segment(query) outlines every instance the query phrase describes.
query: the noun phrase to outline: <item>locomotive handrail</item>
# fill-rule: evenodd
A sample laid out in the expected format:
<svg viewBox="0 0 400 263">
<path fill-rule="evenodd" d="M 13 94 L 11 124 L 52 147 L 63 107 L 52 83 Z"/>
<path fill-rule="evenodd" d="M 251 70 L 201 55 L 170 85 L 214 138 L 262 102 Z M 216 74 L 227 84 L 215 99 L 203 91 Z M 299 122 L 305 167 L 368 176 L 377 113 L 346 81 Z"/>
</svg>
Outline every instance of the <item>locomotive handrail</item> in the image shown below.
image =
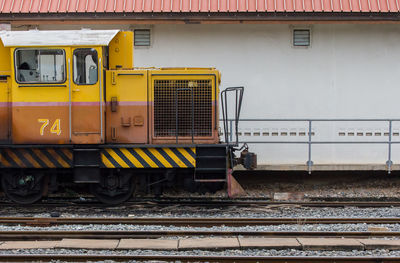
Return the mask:
<svg viewBox="0 0 400 263">
<path fill-rule="evenodd" d="M 117 76 L 144 76 L 144 74 L 142 73 L 118 73 Z"/>
<path fill-rule="evenodd" d="M 100 114 L 100 141 L 103 142 L 104 142 L 103 135 L 103 95 L 102 76 L 103 71 L 102 66 L 102 61 L 100 57 L 99 60 L 99 67 L 98 67 L 100 72 L 99 73 L 99 90 Z"/>
<path fill-rule="evenodd" d="M 308 144 L 308 159 L 306 163 L 308 168 L 308 172 L 311 173 L 313 164 L 312 159 L 312 145 L 315 144 L 388 144 L 388 150 L 387 154 L 388 158 L 386 164 L 389 175 L 391 173 L 393 164 L 392 157 L 392 144 L 400 144 L 400 141 L 392 141 L 393 126 L 393 122 L 400 122 L 400 118 L 285 118 L 244 118 L 239 120 L 241 122 L 303 122 L 307 123 L 307 134 L 308 140 L 292 140 L 288 141 L 276 140 L 259 140 L 255 141 L 247 140 L 239 140 L 240 135 L 236 131 L 236 142 L 248 144 Z M 388 136 L 388 140 L 376 140 L 372 141 L 358 140 L 345 140 L 347 141 L 339 140 L 312 140 L 312 124 L 316 122 L 386 122 L 388 126 L 384 136 Z M 233 122 L 237 121 L 234 119 L 222 119 L 223 122 L 229 123 L 229 129 L 224 130 L 225 142 L 229 145 L 233 140 Z"/>
<path fill-rule="evenodd" d="M 71 75 L 71 71 L 72 71 L 70 63 L 70 59 L 68 59 L 68 79 L 69 97 L 69 105 L 68 103 L 69 109 L 69 142 L 72 142 L 72 93 L 71 84 L 72 80 Z"/>
<path fill-rule="evenodd" d="M 238 146 L 239 145 L 238 136 L 238 128 L 241 109 L 244 89 L 244 87 L 229 87 L 227 88 L 221 92 L 221 101 L 222 113 L 223 117 L 222 119 L 224 126 L 225 143 L 226 142 L 228 142 L 228 136 L 227 132 L 228 128 L 228 93 L 234 93 L 235 104 L 234 111 L 235 118 L 232 120 L 230 120 L 230 134 L 234 133 L 233 132 L 232 127 L 232 121 L 236 122 L 235 123 L 235 126 L 236 142 L 234 146 Z"/>
<path fill-rule="evenodd" d="M 20 88 L 33 87 L 43 87 L 58 88 L 64 88 L 68 86 L 65 85 L 21 85 L 17 86 Z"/>
</svg>

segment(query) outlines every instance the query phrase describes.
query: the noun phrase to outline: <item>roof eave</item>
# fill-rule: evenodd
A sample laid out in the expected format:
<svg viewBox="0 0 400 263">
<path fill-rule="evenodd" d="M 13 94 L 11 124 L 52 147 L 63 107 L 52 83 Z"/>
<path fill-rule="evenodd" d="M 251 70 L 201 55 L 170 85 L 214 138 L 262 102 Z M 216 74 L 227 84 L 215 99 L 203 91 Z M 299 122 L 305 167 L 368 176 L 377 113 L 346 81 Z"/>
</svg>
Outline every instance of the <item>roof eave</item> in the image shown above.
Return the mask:
<svg viewBox="0 0 400 263">
<path fill-rule="evenodd" d="M 349 21 L 372 22 L 396 22 L 400 21 L 400 12 L 195 12 L 181 12 L 177 13 L 173 12 L 142 12 L 140 13 L 35 13 L 0 13 L 0 21 L 5 22 L 39 22 L 57 21 L 67 23 L 79 21 L 91 23 L 98 23 L 101 21 L 112 23 L 114 21 L 121 21 L 133 23 L 148 22 L 154 22 L 154 23 L 166 21 L 178 23 L 201 23 L 224 22 L 228 23 L 237 22 L 278 22 L 293 21 L 308 22 Z"/>
</svg>

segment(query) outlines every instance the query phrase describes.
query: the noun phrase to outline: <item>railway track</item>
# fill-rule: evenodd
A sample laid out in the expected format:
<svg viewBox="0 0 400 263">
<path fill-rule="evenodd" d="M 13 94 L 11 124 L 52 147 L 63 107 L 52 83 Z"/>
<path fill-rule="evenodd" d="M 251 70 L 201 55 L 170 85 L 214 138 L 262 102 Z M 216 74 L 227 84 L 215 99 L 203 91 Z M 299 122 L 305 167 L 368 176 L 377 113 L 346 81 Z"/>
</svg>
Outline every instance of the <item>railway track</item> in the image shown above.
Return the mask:
<svg viewBox="0 0 400 263">
<path fill-rule="evenodd" d="M 147 199 L 143 199 L 128 201 L 121 205 L 119 205 L 120 207 L 141 206 L 145 207 L 150 206 L 161 206 L 159 207 L 182 205 L 212 207 L 236 206 L 240 207 L 257 206 L 291 206 L 314 207 L 396 207 L 400 207 L 400 200 L 398 199 L 379 201 L 373 199 L 369 200 L 364 198 L 360 200 L 355 199 L 349 200 L 333 199 L 329 198 L 320 200 L 300 201 L 276 201 L 254 198 L 256 199 L 233 199 L 197 198 L 181 199 L 177 198 L 159 199 Z M 5 201 L 0 201 L 0 207 L 52 207 L 80 206 L 101 207 L 107 207 L 108 205 L 99 202 L 93 199 L 82 200 L 74 198 L 68 199 L 64 198 L 62 199 L 56 198 L 54 199 L 45 200 L 39 203 L 29 204 L 30 205 L 17 204 Z"/>
<path fill-rule="evenodd" d="M 0 217 L 0 224 L 11 225 L 47 226 L 52 225 L 66 225 L 79 224 L 83 225 L 92 224 L 121 224 L 144 225 L 155 225 L 192 226 L 190 227 L 199 226 L 205 227 L 218 226 L 246 226 L 269 225 L 296 224 L 298 225 L 311 224 L 355 224 L 359 223 L 374 224 L 400 224 L 400 218 L 212 218 L 208 217 L 204 218 L 138 218 L 122 217 L 109 218 L 92 217 L 70 218 L 34 217 Z"/>
<path fill-rule="evenodd" d="M 381 231 L 361 232 L 350 232 L 298 231 L 294 232 L 284 231 L 230 231 L 202 230 L 128 230 L 84 231 L 58 230 L 0 231 L 0 243 L 10 241 L 30 241 L 28 240 L 59 242 L 66 239 L 81 240 L 103 240 L 154 239 L 158 238 L 167 239 L 174 237 L 178 240 L 197 237 L 204 238 L 212 237 L 239 238 L 246 238 L 263 237 L 267 238 L 282 237 L 295 239 L 302 237 L 321 238 L 338 237 L 343 238 L 400 237 L 400 232 Z M 187 262 L 254 262 L 301 263 L 305 262 L 312 263 L 325 263 L 330 262 L 343 263 L 358 262 L 363 263 L 376 262 L 400 262 L 400 257 L 371 256 L 365 257 L 353 256 L 349 257 L 311 256 L 304 257 L 292 256 L 245 256 L 228 253 L 220 253 L 199 255 L 182 251 L 174 251 L 150 254 L 137 253 L 133 250 L 125 253 L 117 253 L 110 250 L 106 253 L 98 253 L 91 250 L 84 254 L 80 254 L 80 249 L 67 253 L 54 249 L 46 252 L 37 251 L 44 254 L 33 254 L 29 253 L 17 254 L 4 254 L 8 251 L 0 252 L 0 262 L 20 262 L 33 261 L 48 262 L 53 261 L 78 262 L 111 260 L 116 261 L 161 261 L 172 262 L 176 261 Z M 400 218 L 303 218 L 299 219 L 289 218 L 22 218 L 18 217 L 8 218 L 0 218 L 0 223 L 6 222 L 16 224 L 25 221 L 28 225 L 65 224 L 94 224 L 106 224 L 121 223 L 167 225 L 201 226 L 230 225 L 234 226 L 243 225 L 258 225 L 291 223 L 289 224 L 328 223 L 400 223 Z"/>
<path fill-rule="evenodd" d="M 176 200 L 178 201 L 159 201 L 137 202 L 128 202 L 125 206 L 144 205 L 168 206 L 172 205 L 209 206 L 209 207 L 230 206 L 246 207 L 251 206 L 291 206 L 314 207 L 366 207 L 400 207 L 400 201 L 278 201 L 244 200 L 196 200 L 182 201 Z"/>
<path fill-rule="evenodd" d="M 54 231 L 30 231 L 0 231 L 0 241 L 11 241 L 42 240 L 60 240 L 64 238 L 85 239 L 119 239 L 134 238 L 132 239 L 147 238 L 176 237 L 199 236 L 208 236 L 229 237 L 233 236 L 254 237 L 310 237 L 334 237 L 357 238 L 384 237 L 400 237 L 400 232 L 381 231 L 375 232 L 366 231 L 362 232 L 350 231 L 346 232 L 338 231 L 225 231 L 189 230 L 148 230 L 142 231 L 138 230 L 116 231 L 62 231 L 58 230 Z"/>
<path fill-rule="evenodd" d="M 38 254 L 20 255 L 4 254 L 0 256 L 0 262 L 30 262 L 34 261 L 45 262 L 56 261 L 75 262 L 98 261 L 112 260 L 113 261 L 127 261 L 131 260 L 142 261 L 158 261 L 173 262 L 177 261 L 184 262 L 256 262 L 291 263 L 379 263 L 400 262 L 400 257 L 287 257 L 253 256 L 216 256 L 194 255 L 151 255 L 100 255 L 80 254 L 72 255 L 48 254 L 44 255 Z"/>
<path fill-rule="evenodd" d="M 198 236 L 219 236 L 223 237 L 236 236 L 271 237 L 336 237 L 359 238 L 382 237 L 400 237 L 400 231 L 391 231 L 387 230 L 373 231 L 299 231 L 269 231 L 233 229 L 224 229 L 220 230 L 212 229 L 190 229 L 124 230 L 61 230 L 45 229 L 37 230 L 33 229 L 25 230 L 12 230 L 0 231 L 0 241 L 15 240 L 57 240 L 65 238 L 88 239 L 112 239 L 135 238 L 148 238 Z M 146 225 L 169 226 L 200 227 L 231 226 L 229 227 L 250 226 L 259 226 L 289 224 L 294 224 L 300 226 L 310 224 L 396 224 L 400 223 L 400 218 L 46 218 L 24 217 L 4 217 L 0 219 L 0 224 L 11 225 L 19 225 L 47 227 L 54 225 L 77 225 L 100 224 L 108 225 L 119 224 Z"/>
</svg>

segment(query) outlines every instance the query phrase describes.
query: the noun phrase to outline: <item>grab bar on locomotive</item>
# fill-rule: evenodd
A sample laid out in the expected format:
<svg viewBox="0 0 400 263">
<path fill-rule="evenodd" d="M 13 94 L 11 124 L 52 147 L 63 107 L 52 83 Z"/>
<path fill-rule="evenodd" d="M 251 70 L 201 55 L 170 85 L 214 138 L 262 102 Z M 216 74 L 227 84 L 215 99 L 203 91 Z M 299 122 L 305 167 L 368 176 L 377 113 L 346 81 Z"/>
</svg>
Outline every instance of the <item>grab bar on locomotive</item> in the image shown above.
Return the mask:
<svg viewBox="0 0 400 263">
<path fill-rule="evenodd" d="M 246 169 L 255 169 L 257 166 L 257 155 L 254 153 L 248 151 L 248 146 L 246 143 L 241 147 L 239 147 L 239 142 L 238 129 L 244 91 L 244 87 L 229 87 L 221 92 L 221 104 L 222 110 L 224 131 L 225 141 L 228 145 L 229 149 L 229 155 L 231 163 L 231 168 L 238 164 L 242 164 Z M 228 138 L 228 123 L 229 119 L 228 112 L 228 94 L 233 94 L 235 103 L 234 107 L 234 111 L 235 135 L 236 141 L 232 145 Z M 233 152 L 236 151 L 240 151 L 240 158 L 235 158 Z"/>
<path fill-rule="evenodd" d="M 229 142 L 230 143 L 228 139 L 228 118 L 229 120 L 228 111 L 228 94 L 234 93 L 234 99 L 235 104 L 234 111 L 235 133 L 235 134 L 238 135 L 238 125 L 241 109 L 244 90 L 244 87 L 229 87 L 227 88 L 221 92 L 221 101 L 223 120 L 224 128 L 225 142 Z M 239 143 L 238 138 L 236 135 L 236 143 L 232 146 L 238 147 Z"/>
</svg>

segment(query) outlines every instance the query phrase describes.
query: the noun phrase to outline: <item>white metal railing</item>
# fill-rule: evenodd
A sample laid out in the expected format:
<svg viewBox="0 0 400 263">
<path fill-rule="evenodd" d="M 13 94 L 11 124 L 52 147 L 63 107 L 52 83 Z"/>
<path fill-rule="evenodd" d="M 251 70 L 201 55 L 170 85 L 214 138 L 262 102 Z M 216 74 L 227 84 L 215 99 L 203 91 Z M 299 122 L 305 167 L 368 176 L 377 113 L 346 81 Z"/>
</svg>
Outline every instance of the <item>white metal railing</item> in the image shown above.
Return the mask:
<svg viewBox="0 0 400 263">
<path fill-rule="evenodd" d="M 239 140 L 239 143 L 264 144 L 308 144 L 308 161 L 307 159 L 308 172 L 311 173 L 313 164 L 312 157 L 312 146 L 315 144 L 388 144 L 387 155 L 387 162 L 386 162 L 388 173 L 391 173 L 393 163 L 392 160 L 392 144 L 399 144 L 400 141 L 392 141 L 393 126 L 393 122 L 400 122 L 400 119 L 292 119 L 286 119 L 282 118 L 276 119 L 259 119 L 240 119 L 239 122 L 300 122 L 304 122 L 308 126 L 307 140 L 292 140 L 288 141 L 276 140 L 259 140 L 255 141 L 247 140 Z M 319 122 L 380 122 L 386 123 L 388 131 L 388 139 L 386 140 L 373 141 L 359 140 L 348 140 L 344 141 L 332 140 L 313 140 L 312 133 L 313 124 Z M 240 138 L 238 134 L 234 134 L 234 119 L 228 119 L 227 122 L 229 127 L 225 127 L 228 132 L 228 142 L 224 142 L 230 144 L 236 142 L 236 138 Z"/>
</svg>

